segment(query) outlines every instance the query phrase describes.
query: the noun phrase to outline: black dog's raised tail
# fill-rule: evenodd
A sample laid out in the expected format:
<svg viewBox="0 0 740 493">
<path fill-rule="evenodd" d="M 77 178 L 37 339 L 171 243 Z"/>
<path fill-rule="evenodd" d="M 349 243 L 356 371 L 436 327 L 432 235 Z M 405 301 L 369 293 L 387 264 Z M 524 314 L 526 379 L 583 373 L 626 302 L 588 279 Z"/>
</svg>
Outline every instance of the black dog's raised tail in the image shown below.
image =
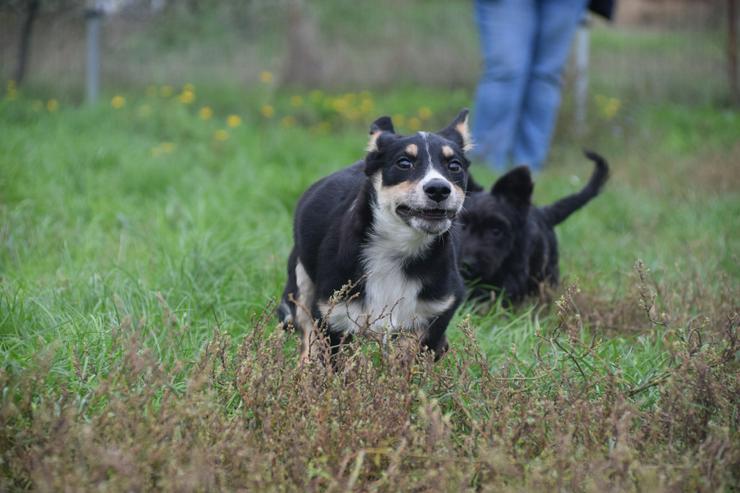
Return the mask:
<svg viewBox="0 0 740 493">
<path fill-rule="evenodd" d="M 585 156 L 594 162 L 595 168 L 593 173 L 588 183 L 580 192 L 570 195 L 559 200 L 548 206 L 541 208 L 548 225 L 555 226 L 563 221 L 574 212 L 582 207 L 592 199 L 599 194 L 602 187 L 609 177 L 609 167 L 605 159 L 597 153 L 588 150 L 584 150 Z"/>
</svg>

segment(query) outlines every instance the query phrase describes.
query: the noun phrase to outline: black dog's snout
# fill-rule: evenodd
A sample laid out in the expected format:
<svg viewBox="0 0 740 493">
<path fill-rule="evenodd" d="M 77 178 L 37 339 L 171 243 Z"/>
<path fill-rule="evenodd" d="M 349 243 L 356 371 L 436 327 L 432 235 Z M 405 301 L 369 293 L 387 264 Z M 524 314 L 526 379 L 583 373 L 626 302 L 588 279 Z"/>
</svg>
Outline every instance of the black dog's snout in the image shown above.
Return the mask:
<svg viewBox="0 0 740 493">
<path fill-rule="evenodd" d="M 436 202 L 440 202 L 446 199 L 450 195 L 451 191 L 450 185 L 446 181 L 439 179 L 434 179 L 425 184 L 423 189 L 427 196 Z"/>
</svg>

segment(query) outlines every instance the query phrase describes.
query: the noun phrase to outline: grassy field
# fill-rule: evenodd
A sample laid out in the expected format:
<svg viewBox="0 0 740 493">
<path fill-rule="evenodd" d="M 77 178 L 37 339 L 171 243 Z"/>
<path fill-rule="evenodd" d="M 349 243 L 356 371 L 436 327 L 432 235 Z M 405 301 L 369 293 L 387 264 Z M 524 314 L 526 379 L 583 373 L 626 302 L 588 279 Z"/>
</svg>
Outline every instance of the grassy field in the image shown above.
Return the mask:
<svg viewBox="0 0 740 493">
<path fill-rule="evenodd" d="M 603 195 L 559 228 L 564 281 L 552 305 L 517 308 L 463 306 L 450 327 L 451 352 L 438 364 L 385 353 L 370 342 L 351 347 L 341 370 L 296 367 L 296 337 L 274 330 L 273 306 L 284 282 L 293 208 L 300 193 L 317 178 L 361 158 L 369 122 L 381 114 L 392 114 L 402 131 L 439 128 L 470 102 L 470 90 L 402 88 L 381 92 L 324 93 L 276 90 L 271 72 L 261 73 L 262 84 L 247 91 L 210 87 L 152 86 L 111 94 L 97 107 L 79 107 L 48 92 L 21 93 L 8 86 L 0 111 L 0 489 L 205 490 L 414 490 L 735 491 L 740 480 L 738 297 L 740 293 L 740 113 L 718 105 L 716 80 L 691 92 L 691 85 L 653 74 L 631 87 L 618 66 L 598 68 L 589 133 L 579 138 L 568 130 L 569 106 L 565 107 L 549 167 L 537 179 L 535 201 L 543 204 L 581 187 L 591 170 L 579 147 L 597 149 L 609 159 L 614 173 Z M 663 58 L 667 47 L 659 41 L 635 43 L 611 33 L 597 36 L 597 46 L 646 60 Z M 494 175 L 476 166 L 478 180 L 490 184 Z M 688 42 L 697 53 L 707 46 Z"/>
</svg>

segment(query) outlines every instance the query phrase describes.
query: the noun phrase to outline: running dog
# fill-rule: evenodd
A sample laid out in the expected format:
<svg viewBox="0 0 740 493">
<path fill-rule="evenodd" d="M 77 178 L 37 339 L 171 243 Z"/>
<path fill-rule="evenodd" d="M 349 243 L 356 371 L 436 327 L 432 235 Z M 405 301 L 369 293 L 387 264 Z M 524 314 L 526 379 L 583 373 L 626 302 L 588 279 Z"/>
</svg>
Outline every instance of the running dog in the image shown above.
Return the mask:
<svg viewBox="0 0 740 493">
<path fill-rule="evenodd" d="M 456 219 L 464 204 L 469 162 L 465 153 L 471 147 L 466 110 L 462 110 L 448 127 L 435 133 L 420 132 L 407 136 L 396 134 L 390 117 L 379 117 L 371 126 L 367 153 L 364 159 L 313 184 L 299 200 L 294 218 L 294 246 L 288 261 L 288 278 L 278 311 L 282 325 L 295 327 L 302 335 L 301 361 L 312 358 L 312 345 L 318 335 L 327 334 L 332 348 L 364 331 L 386 336 L 402 333 L 416 336 L 422 348 L 432 350 L 438 359 L 448 348 L 445 333 L 448 324 L 464 296 L 464 285 L 458 269 L 456 234 Z"/>
<path fill-rule="evenodd" d="M 587 185 L 579 192 L 559 200 L 549 206 L 537 207 L 530 203 L 534 186 L 529 169 L 524 166 L 517 167 L 504 175 L 495 183 L 489 194 L 471 180 L 470 189 L 478 191 L 470 193 L 461 216 L 461 272 L 467 282 L 472 285 L 471 298 L 481 298 L 487 296 L 491 290 L 502 293 L 508 301 L 516 303 L 522 300 L 525 296 L 538 294 L 544 285 L 556 286 L 559 280 L 558 247 L 554 227 L 559 224 L 598 195 L 609 174 L 608 163 L 595 152 L 585 151 L 585 155 L 594 162 L 595 169 Z"/>
</svg>

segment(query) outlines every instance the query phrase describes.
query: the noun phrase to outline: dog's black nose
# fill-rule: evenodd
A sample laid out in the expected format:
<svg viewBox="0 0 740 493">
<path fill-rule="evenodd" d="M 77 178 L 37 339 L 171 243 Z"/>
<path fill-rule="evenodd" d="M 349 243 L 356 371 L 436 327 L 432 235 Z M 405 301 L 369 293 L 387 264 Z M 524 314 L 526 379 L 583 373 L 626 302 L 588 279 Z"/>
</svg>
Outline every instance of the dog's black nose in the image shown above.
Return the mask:
<svg viewBox="0 0 740 493">
<path fill-rule="evenodd" d="M 423 189 L 427 196 L 436 202 L 440 202 L 444 200 L 449 196 L 451 191 L 449 183 L 443 180 L 439 179 L 434 179 L 425 184 Z"/>
</svg>

